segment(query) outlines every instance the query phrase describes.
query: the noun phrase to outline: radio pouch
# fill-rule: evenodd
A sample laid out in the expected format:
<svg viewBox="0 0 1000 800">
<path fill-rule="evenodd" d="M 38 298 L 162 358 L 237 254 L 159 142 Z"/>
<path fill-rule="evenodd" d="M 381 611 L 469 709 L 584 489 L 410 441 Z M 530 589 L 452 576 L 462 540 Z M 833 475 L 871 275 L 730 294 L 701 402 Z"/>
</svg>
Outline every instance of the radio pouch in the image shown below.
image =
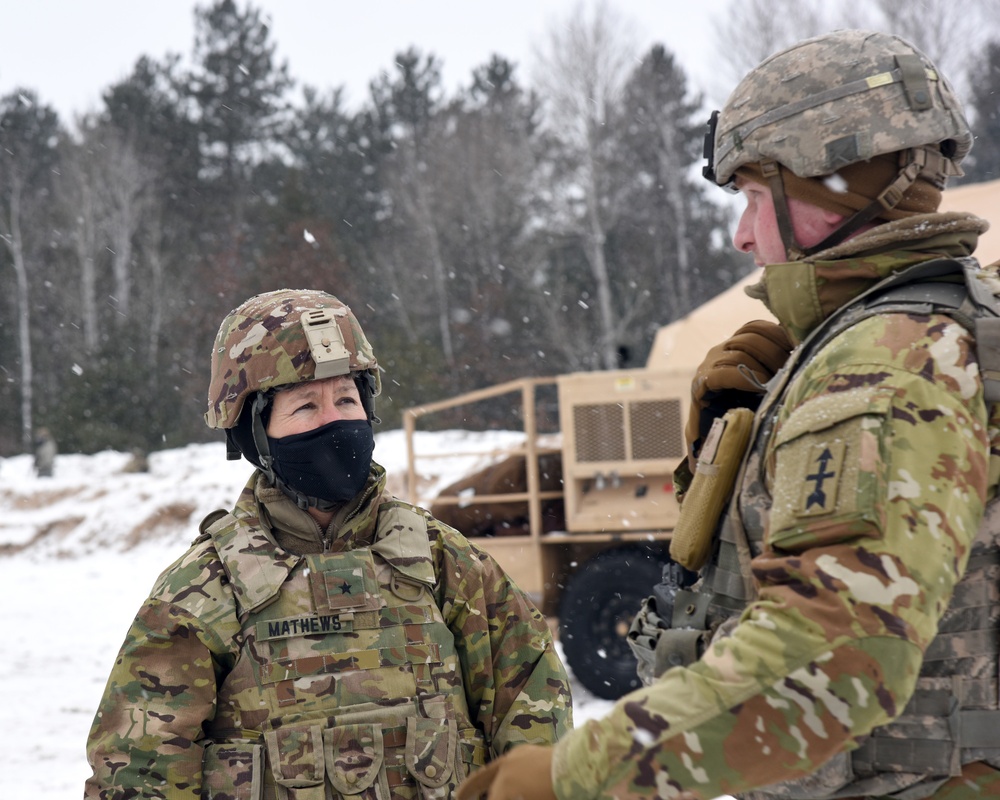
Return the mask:
<svg viewBox="0 0 1000 800">
<path fill-rule="evenodd" d="M 685 496 L 670 545 L 670 556 L 687 569 L 698 571 L 705 565 L 711 552 L 714 533 L 733 488 L 739 468 L 749 442 L 755 413 L 747 408 L 734 408 L 714 420 L 700 453 L 692 482 Z"/>
</svg>

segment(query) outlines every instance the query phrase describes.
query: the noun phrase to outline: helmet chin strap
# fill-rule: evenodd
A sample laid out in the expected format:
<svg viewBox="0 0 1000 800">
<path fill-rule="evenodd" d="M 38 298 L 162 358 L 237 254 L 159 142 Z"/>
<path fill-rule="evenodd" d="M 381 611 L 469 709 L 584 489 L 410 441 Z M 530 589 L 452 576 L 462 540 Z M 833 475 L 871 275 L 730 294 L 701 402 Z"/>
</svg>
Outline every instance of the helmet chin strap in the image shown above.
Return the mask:
<svg viewBox="0 0 1000 800">
<path fill-rule="evenodd" d="M 272 402 L 265 392 L 257 391 L 251 406 L 251 431 L 255 447 L 256 447 L 261 467 L 270 480 L 274 480 L 273 462 L 262 417 L 262 412 Z"/>
<path fill-rule="evenodd" d="M 767 180 L 771 192 L 776 221 L 785 250 L 787 261 L 797 261 L 805 256 L 805 248 L 801 247 L 796 240 L 790 216 L 780 165 L 772 160 L 761 161 L 762 176 Z"/>
<path fill-rule="evenodd" d="M 796 261 L 839 244 L 858 232 L 862 227 L 897 205 L 902 199 L 906 191 L 917 179 L 929 161 L 933 160 L 934 153 L 926 148 L 912 148 L 900 153 L 900 170 L 894 180 L 868 205 L 844 220 L 842 224 L 821 241 L 810 247 L 804 247 L 796 240 L 793 228 L 780 165 L 772 160 L 761 162 L 762 175 L 767 179 L 772 196 L 776 220 L 788 261 Z"/>
</svg>

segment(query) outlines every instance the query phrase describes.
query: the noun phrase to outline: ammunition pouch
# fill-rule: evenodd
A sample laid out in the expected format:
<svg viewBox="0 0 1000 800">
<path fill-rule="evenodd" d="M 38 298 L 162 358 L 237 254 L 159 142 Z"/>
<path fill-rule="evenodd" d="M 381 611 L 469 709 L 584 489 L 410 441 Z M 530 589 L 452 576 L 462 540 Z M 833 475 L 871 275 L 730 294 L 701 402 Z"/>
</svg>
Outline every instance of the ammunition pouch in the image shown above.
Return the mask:
<svg viewBox="0 0 1000 800">
<path fill-rule="evenodd" d="M 670 554 L 673 559 L 688 569 L 698 571 L 706 564 L 711 553 L 716 528 L 733 489 L 741 462 L 749 444 L 755 413 L 748 408 L 734 408 L 715 420 L 701 450 L 692 482 L 686 494 L 671 541 Z"/>
<path fill-rule="evenodd" d="M 705 631 L 694 629 L 670 629 L 663 632 L 658 641 L 654 656 L 654 669 L 657 677 L 669 669 L 678 666 L 686 666 L 694 663 L 699 659 L 704 649 Z"/>
<path fill-rule="evenodd" d="M 459 728 L 455 718 L 448 716 L 443 698 L 436 697 L 420 702 L 381 708 L 377 703 L 364 703 L 337 710 L 335 717 L 308 719 L 264 730 L 262 739 L 207 744 L 203 767 L 205 796 L 243 798 L 250 800 L 345 800 L 384 800 L 391 797 L 412 796 L 422 800 L 447 795 L 467 776 L 485 764 L 487 751 L 482 735 L 473 728 Z"/>
</svg>

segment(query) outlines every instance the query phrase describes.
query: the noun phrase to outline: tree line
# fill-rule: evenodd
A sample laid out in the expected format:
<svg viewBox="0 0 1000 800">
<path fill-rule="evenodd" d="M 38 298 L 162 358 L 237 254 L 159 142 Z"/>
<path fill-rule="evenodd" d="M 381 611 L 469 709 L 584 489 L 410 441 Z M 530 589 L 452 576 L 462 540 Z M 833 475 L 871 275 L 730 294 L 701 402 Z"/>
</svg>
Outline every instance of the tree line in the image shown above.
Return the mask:
<svg viewBox="0 0 1000 800">
<path fill-rule="evenodd" d="M 0 451 L 10 455 L 28 446 L 34 427 L 47 426 L 65 451 L 170 447 L 211 438 L 203 423 L 211 342 L 222 316 L 252 293 L 286 287 L 329 290 L 354 307 L 385 371 L 379 412 L 384 428 L 397 426 L 402 408 L 517 377 L 642 365 L 655 331 L 730 285 L 750 266 L 728 247 L 731 214 L 699 176 L 706 111 L 676 58 L 661 44 L 638 54 L 615 26 L 621 20 L 603 3 L 557 27 L 540 55 L 540 78 L 529 86 L 516 64 L 494 53 L 452 95 L 443 90 L 440 60 L 415 48 L 400 52 L 386 71 L 373 78 L 361 107 L 349 110 L 342 92 L 303 87 L 300 101 L 291 100 L 296 81 L 275 55 L 274 36 L 254 6 L 220 0 L 196 10 L 196 39 L 187 66 L 176 56 L 139 59 L 127 77 L 103 91 L 101 106 L 69 126 L 28 86 L 0 98 L 0 273 L 9 289 L 0 296 Z M 487 405 L 473 424 L 516 425 L 507 407 Z M 980 81 L 984 124 L 997 126 L 995 101 Z M 995 152 L 976 163 L 979 178 L 1000 175 Z M 993 44 L 985 79 L 997 86 L 1000 55 Z"/>
</svg>

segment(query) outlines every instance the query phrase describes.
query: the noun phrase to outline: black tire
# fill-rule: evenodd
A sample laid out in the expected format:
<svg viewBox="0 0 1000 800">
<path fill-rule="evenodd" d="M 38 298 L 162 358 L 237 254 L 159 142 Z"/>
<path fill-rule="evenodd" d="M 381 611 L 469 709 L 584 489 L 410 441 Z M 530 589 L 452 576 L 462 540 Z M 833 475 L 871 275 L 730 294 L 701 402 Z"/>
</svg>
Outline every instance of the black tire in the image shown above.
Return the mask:
<svg viewBox="0 0 1000 800">
<path fill-rule="evenodd" d="M 636 671 L 636 659 L 627 643 L 626 634 L 644 599 L 652 593 L 653 586 L 659 582 L 667 556 L 636 547 L 621 547 L 601 552 L 582 565 L 567 583 L 560 603 L 559 636 L 567 666 L 582 685 L 597 697 L 614 700 L 641 686 Z"/>
</svg>

